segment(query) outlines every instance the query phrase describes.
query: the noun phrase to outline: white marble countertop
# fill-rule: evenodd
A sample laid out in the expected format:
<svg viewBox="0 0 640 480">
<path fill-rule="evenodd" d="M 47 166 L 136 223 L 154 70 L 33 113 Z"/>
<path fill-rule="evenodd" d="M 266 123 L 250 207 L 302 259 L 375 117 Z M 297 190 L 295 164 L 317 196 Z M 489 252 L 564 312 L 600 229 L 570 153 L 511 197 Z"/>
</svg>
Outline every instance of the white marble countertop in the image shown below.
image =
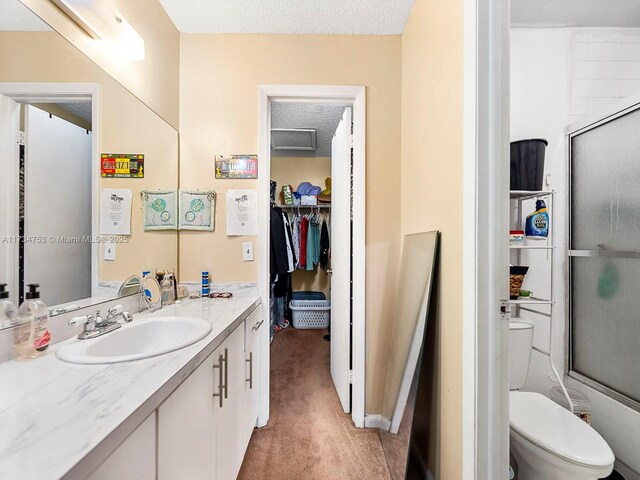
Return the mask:
<svg viewBox="0 0 640 480">
<path fill-rule="evenodd" d="M 0 364 L 0 479 L 5 480 L 49 480 L 84 478 L 112 453 L 123 440 L 139 426 L 202 361 L 225 340 L 260 302 L 256 295 L 229 299 L 205 299 L 189 300 L 179 305 L 166 307 L 152 314 L 142 313 L 134 315 L 134 322 L 141 322 L 152 317 L 176 315 L 197 317 L 211 322 L 213 330 L 206 338 L 190 346 L 161 356 L 129 362 L 104 365 L 80 365 L 63 362 L 55 356 L 57 346 L 80 340 L 74 338 L 51 346 L 47 354 L 37 359 L 25 361 L 12 360 Z"/>
</svg>

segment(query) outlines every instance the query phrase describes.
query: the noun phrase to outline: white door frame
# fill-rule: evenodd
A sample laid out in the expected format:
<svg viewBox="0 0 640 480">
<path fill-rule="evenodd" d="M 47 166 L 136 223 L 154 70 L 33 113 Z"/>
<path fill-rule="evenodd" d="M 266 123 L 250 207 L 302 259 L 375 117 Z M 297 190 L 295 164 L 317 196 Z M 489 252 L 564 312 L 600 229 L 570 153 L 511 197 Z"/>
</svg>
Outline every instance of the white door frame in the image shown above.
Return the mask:
<svg viewBox="0 0 640 480">
<path fill-rule="evenodd" d="M 464 13 L 464 179 L 463 291 L 475 292 L 475 296 L 465 295 L 463 303 L 463 478 L 482 480 L 507 479 L 509 455 L 508 350 L 508 312 L 501 313 L 501 301 L 508 298 L 508 233 L 509 147 L 509 0 L 465 0 Z"/>
<path fill-rule="evenodd" d="M 264 318 L 269 320 L 269 242 L 270 162 L 270 148 L 271 102 L 312 103 L 327 103 L 352 104 L 354 128 L 353 137 L 353 192 L 353 209 L 355 213 L 353 223 L 353 330 L 352 345 L 353 367 L 352 402 L 352 419 L 356 427 L 364 429 L 365 405 L 365 345 L 366 341 L 365 286 L 366 171 L 365 167 L 366 157 L 365 153 L 366 125 L 365 86 L 293 85 L 260 85 L 258 89 L 259 106 L 258 227 L 258 250 L 259 254 L 258 275 L 258 286 L 262 304 Z M 260 413 L 257 426 L 265 426 L 269 418 L 269 350 L 270 327 L 263 329 L 261 344 L 263 348 L 260 393 Z"/>
<path fill-rule="evenodd" d="M 39 103 L 55 103 L 63 101 L 82 101 L 91 100 L 92 108 L 92 151 L 91 155 L 92 161 L 91 169 L 92 183 L 92 236 L 94 240 L 91 245 L 92 295 L 97 295 L 100 277 L 99 244 L 96 240 L 99 234 L 100 164 L 98 160 L 100 155 L 100 86 L 96 83 L 65 83 L 29 82 L 0 82 L 0 93 L 18 102 Z"/>
</svg>

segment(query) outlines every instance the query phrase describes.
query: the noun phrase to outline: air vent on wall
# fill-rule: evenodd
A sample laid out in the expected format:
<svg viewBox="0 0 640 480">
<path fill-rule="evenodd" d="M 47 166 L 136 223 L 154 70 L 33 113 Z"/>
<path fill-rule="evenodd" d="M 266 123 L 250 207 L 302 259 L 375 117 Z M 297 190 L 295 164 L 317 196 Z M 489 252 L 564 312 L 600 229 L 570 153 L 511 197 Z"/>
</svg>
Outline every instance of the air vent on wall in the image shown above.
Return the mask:
<svg viewBox="0 0 640 480">
<path fill-rule="evenodd" d="M 292 150 L 315 151 L 317 147 L 316 134 L 316 129 L 271 129 L 271 147 L 275 150 Z"/>
</svg>

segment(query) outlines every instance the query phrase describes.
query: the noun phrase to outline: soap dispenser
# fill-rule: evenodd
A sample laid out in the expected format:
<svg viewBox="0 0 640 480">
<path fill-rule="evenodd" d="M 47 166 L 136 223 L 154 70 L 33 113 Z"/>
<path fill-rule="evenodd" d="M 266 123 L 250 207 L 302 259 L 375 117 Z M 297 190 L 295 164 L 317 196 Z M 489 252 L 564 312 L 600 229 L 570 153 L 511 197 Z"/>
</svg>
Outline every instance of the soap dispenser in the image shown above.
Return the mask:
<svg viewBox="0 0 640 480">
<path fill-rule="evenodd" d="M 0 329 L 6 328 L 10 327 L 14 325 L 15 319 L 17 313 L 17 309 L 9 299 L 9 293 L 10 292 L 6 291 L 7 284 L 0 284 Z"/>
<path fill-rule="evenodd" d="M 14 346 L 18 359 L 24 359 L 35 358 L 49 346 L 51 336 L 48 325 L 49 313 L 47 307 L 40 299 L 40 293 L 38 290 L 39 284 L 28 284 L 29 290 L 26 295 L 26 300 L 21 304 L 16 319 L 16 327 L 14 330 Z"/>
<path fill-rule="evenodd" d="M 175 303 L 175 296 L 173 283 L 171 280 L 169 273 L 165 273 L 163 279 L 161 283 L 161 296 L 163 305 L 170 305 Z"/>
</svg>

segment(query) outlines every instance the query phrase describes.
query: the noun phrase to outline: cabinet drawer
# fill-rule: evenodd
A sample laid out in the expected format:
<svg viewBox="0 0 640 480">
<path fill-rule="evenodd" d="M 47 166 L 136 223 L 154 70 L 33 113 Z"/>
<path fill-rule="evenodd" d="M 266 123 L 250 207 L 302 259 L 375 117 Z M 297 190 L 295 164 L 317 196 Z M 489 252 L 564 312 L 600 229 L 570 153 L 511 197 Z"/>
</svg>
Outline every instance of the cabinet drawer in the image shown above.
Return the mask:
<svg viewBox="0 0 640 480">
<path fill-rule="evenodd" d="M 259 338 L 259 334 L 265 326 L 262 315 L 262 306 L 260 305 L 250 313 L 244 323 L 245 333 L 245 352 L 248 352 L 255 348 L 257 344 L 257 338 Z"/>
</svg>

